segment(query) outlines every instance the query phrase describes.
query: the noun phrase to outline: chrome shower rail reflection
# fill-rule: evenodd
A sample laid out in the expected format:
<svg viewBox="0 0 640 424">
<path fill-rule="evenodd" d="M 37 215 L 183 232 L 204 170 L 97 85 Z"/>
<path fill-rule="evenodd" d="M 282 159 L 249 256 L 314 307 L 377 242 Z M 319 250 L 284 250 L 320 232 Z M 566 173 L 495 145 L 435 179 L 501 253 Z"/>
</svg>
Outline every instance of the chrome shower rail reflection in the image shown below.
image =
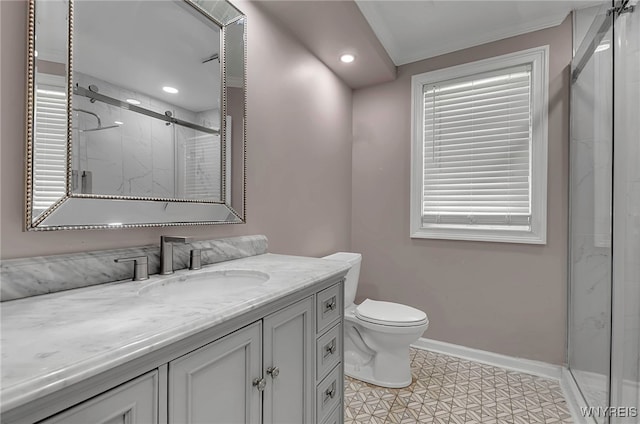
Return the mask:
<svg viewBox="0 0 640 424">
<path fill-rule="evenodd" d="M 80 86 L 74 86 L 73 92 L 75 95 L 79 95 L 111 105 L 160 120 L 210 134 L 220 134 L 219 130 L 209 128 L 196 124 L 176 118 L 167 114 L 163 114 L 110 97 L 91 90 Z"/>
</svg>

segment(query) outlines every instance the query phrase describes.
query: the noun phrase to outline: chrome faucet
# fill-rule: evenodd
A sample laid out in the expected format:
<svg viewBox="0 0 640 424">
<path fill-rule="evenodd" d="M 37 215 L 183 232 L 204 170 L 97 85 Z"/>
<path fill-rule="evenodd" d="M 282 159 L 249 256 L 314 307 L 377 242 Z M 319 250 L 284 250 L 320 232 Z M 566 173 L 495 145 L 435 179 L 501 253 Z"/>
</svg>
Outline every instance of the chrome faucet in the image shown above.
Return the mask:
<svg viewBox="0 0 640 424">
<path fill-rule="evenodd" d="M 161 236 L 160 249 L 160 275 L 166 275 L 174 273 L 173 264 L 173 243 L 179 243 L 183 244 L 192 242 L 192 237 L 170 236 Z"/>
<path fill-rule="evenodd" d="M 134 262 L 134 271 L 132 281 L 142 281 L 148 279 L 148 255 L 143 255 L 141 256 L 132 257 L 124 258 L 118 258 L 113 261 L 117 263 L 126 262 Z"/>
</svg>

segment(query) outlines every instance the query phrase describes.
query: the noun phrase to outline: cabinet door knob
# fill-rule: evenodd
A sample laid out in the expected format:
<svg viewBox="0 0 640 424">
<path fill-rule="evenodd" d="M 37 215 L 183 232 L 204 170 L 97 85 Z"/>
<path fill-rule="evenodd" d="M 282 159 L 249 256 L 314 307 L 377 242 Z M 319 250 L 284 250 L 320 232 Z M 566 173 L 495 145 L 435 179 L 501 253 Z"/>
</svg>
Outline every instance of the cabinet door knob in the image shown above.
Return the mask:
<svg viewBox="0 0 640 424">
<path fill-rule="evenodd" d="M 275 379 L 279 374 L 279 368 L 277 367 L 269 367 L 266 369 L 266 373 Z"/>
<path fill-rule="evenodd" d="M 258 389 L 259 391 L 263 391 L 265 389 L 266 385 L 266 380 L 263 378 L 255 378 L 252 383 L 252 385 Z"/>
</svg>

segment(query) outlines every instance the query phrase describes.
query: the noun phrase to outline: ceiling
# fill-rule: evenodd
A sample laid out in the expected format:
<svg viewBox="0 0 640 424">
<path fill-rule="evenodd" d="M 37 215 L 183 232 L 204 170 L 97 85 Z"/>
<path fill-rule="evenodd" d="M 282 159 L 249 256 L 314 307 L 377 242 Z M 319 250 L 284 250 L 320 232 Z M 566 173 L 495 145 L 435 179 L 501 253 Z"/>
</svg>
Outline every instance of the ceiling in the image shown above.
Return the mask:
<svg viewBox="0 0 640 424">
<path fill-rule="evenodd" d="M 298 0 L 294 1 L 271 0 L 258 2 L 258 6 L 277 20 L 353 89 L 395 79 L 397 66 L 525 33 L 558 25 L 567 17 L 571 10 L 603 3 L 603 0 L 355 0 Z M 338 59 L 340 54 L 347 51 L 355 53 L 356 61 L 350 64 L 343 64 Z"/>
<path fill-rule="evenodd" d="M 98 78 L 134 92 L 141 93 L 194 112 L 199 112 L 218 108 L 220 92 L 220 66 L 217 60 L 202 62 L 220 51 L 220 29 L 200 13 L 180 2 L 156 1 L 79 1 L 74 4 L 73 70 Z M 39 60 L 57 63 L 66 63 L 67 47 L 67 16 L 68 8 L 66 0 L 52 0 L 38 3 L 36 31 L 36 47 Z M 161 90 L 163 86 L 172 86 L 180 91 L 176 94 L 169 94 Z M 242 53 L 237 61 L 242 69 Z M 238 67 L 230 64 L 229 71 Z"/>
<path fill-rule="evenodd" d="M 220 51 L 220 28 L 190 7 L 185 7 L 180 3 L 161 1 L 143 1 L 139 2 L 79 1 L 74 6 L 74 70 L 93 76 L 132 91 L 142 93 L 194 112 L 198 112 L 218 108 L 220 80 L 220 67 L 218 60 L 204 61 Z M 180 91 L 176 94 L 169 94 L 162 91 L 162 86 L 172 86 Z"/>
<path fill-rule="evenodd" d="M 331 69 L 353 89 L 393 80 L 396 75 L 396 67 L 353 0 L 269 0 L 255 2 L 256 6 L 278 22 Z M 355 54 L 357 61 L 346 65 L 338 60 L 340 55 L 347 52 Z"/>
<path fill-rule="evenodd" d="M 445 1 L 441 0 L 405 1 L 378 1 L 356 0 L 356 3 L 394 63 L 401 65 L 486 43 L 558 25 L 567 17 L 571 10 L 603 2 L 596 0 L 518 0 L 512 1 L 500 0 L 467 0 Z"/>
</svg>

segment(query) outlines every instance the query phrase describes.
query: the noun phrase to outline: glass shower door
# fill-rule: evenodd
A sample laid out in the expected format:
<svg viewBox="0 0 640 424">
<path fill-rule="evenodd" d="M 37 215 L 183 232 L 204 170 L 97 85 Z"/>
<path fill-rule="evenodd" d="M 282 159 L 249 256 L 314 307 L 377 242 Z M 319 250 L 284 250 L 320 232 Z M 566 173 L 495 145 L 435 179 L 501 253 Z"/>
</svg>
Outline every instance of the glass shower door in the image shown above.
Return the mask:
<svg viewBox="0 0 640 424">
<path fill-rule="evenodd" d="M 574 59 L 574 64 L 571 96 L 570 193 L 569 299 L 568 354 L 569 368 L 588 406 L 606 408 L 609 404 L 611 326 L 612 258 L 611 216 L 612 198 L 613 110 L 613 43 L 612 17 L 606 13 L 609 7 L 605 5 L 597 10 L 592 24 Z M 604 423 L 607 417 L 595 416 L 597 422 Z"/>
<path fill-rule="evenodd" d="M 636 424 L 640 422 L 640 72 L 640 11 L 637 0 L 619 0 L 586 14 L 593 22 L 574 58 L 572 88 L 572 129 L 570 163 L 570 258 L 568 352 L 569 368 L 589 408 L 581 412 L 600 423 L 621 424 Z"/>
</svg>

